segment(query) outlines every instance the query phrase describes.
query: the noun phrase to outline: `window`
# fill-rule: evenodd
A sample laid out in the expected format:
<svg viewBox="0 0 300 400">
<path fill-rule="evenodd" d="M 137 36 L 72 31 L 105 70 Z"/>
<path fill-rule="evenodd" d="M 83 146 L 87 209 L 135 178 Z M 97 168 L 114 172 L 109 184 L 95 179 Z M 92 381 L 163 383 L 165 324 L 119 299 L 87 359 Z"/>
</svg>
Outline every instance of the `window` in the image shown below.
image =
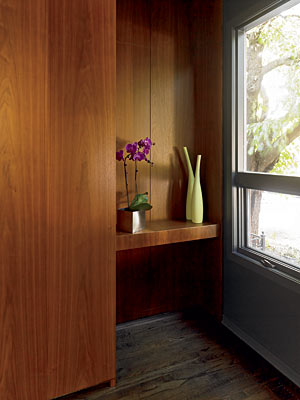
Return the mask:
<svg viewBox="0 0 300 400">
<path fill-rule="evenodd" d="M 275 269 L 300 278 L 300 5 L 293 1 L 247 23 L 235 30 L 236 48 L 236 76 L 235 85 L 236 91 L 234 145 L 234 181 L 233 196 L 234 252 L 255 260 L 265 267 Z"/>
</svg>

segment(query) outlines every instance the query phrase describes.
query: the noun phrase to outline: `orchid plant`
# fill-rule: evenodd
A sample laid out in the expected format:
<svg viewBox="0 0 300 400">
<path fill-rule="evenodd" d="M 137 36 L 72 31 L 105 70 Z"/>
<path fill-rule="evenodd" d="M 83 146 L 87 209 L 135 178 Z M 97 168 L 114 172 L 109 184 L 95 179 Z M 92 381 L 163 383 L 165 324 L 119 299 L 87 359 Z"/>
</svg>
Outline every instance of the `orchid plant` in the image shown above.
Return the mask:
<svg viewBox="0 0 300 400">
<path fill-rule="evenodd" d="M 148 203 L 148 191 L 142 194 L 138 194 L 137 176 L 138 172 L 138 162 L 144 161 L 148 163 L 152 166 L 154 164 L 148 158 L 151 148 L 155 143 L 152 143 L 150 138 L 146 137 L 146 138 L 133 143 L 129 143 L 125 146 L 126 156 L 124 150 L 120 150 L 116 152 L 116 161 L 123 161 L 124 169 L 124 174 L 128 207 L 128 210 L 132 211 L 149 210 L 153 207 Z M 131 203 L 129 201 L 128 178 L 127 165 L 127 161 L 133 161 L 135 165 L 135 196 Z"/>
</svg>

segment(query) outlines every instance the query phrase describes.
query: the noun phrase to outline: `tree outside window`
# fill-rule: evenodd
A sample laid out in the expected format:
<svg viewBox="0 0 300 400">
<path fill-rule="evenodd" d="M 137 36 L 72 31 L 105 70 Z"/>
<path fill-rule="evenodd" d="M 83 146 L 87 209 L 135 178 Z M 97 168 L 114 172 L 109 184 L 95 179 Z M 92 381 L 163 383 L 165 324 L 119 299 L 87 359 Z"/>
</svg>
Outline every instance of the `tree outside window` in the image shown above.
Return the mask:
<svg viewBox="0 0 300 400">
<path fill-rule="evenodd" d="M 300 176 L 300 4 L 285 11 L 246 31 L 244 35 L 245 54 L 244 85 L 245 90 L 244 151 L 244 171 L 268 174 L 275 174 L 291 176 Z M 292 231 L 287 225 L 280 230 L 280 226 L 273 232 L 271 227 L 272 212 L 267 222 L 268 207 L 272 207 L 273 212 L 284 213 L 283 224 L 293 216 L 291 223 L 300 223 L 300 197 L 272 193 L 261 190 L 247 190 L 248 212 L 248 247 L 258 248 L 284 260 L 289 261 L 300 267 L 300 224 L 297 232 Z M 267 233 L 261 230 L 262 225 L 268 229 Z M 273 214 L 273 221 L 277 217 Z"/>
</svg>

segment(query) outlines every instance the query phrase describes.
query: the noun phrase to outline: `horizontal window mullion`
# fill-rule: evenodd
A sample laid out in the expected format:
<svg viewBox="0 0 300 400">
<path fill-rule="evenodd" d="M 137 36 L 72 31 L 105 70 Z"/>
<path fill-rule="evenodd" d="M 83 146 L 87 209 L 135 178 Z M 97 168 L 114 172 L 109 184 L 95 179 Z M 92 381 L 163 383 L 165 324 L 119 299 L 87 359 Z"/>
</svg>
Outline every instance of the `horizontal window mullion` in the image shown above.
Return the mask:
<svg viewBox="0 0 300 400">
<path fill-rule="evenodd" d="M 237 172 L 234 177 L 234 185 L 238 187 L 244 187 L 244 188 L 261 190 L 274 192 L 283 193 L 294 195 L 300 195 L 300 177 L 288 176 L 277 175 L 258 173 L 241 172 Z"/>
</svg>

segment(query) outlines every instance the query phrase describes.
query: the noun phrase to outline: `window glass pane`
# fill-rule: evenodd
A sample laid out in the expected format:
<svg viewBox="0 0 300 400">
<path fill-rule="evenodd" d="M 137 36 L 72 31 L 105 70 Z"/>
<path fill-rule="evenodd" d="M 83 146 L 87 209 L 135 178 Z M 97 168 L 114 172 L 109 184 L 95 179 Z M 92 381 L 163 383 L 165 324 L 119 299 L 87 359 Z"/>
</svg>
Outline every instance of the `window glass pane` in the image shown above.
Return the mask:
<svg viewBox="0 0 300 400">
<path fill-rule="evenodd" d="M 247 190 L 248 229 L 247 236 L 248 247 L 261 251 L 269 255 L 300 268 L 300 196 L 296 196 L 256 190 Z"/>
<path fill-rule="evenodd" d="M 255 27 L 245 33 L 245 89 L 244 170 L 249 171 L 300 176 L 300 4 L 291 8 Z"/>
</svg>

